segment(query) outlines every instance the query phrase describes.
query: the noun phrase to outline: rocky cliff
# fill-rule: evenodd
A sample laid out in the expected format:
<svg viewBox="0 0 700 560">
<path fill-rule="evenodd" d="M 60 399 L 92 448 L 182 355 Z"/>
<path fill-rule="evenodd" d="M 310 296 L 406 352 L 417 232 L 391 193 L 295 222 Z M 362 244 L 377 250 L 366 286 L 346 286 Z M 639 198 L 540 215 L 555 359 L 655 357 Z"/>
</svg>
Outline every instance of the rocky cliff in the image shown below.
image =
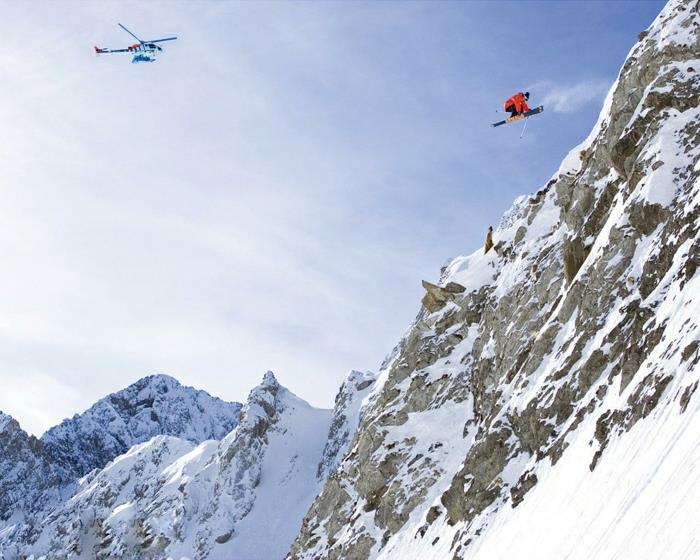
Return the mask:
<svg viewBox="0 0 700 560">
<path fill-rule="evenodd" d="M 700 474 L 700 400 L 698 396 L 700 321 L 700 145 L 700 17 L 698 0 L 671 0 L 632 49 L 607 97 L 592 134 L 571 152 L 549 182 L 532 195 L 517 200 L 494 234 L 494 249 L 452 260 L 437 284 L 425 283 L 427 294 L 415 323 L 382 369 L 363 412 L 360 426 L 344 457 L 309 510 L 288 559 L 419 559 L 513 558 L 514 549 L 521 558 L 691 558 L 699 544 L 695 532 Z"/>
<path fill-rule="evenodd" d="M 317 479 L 323 480 L 336 469 L 338 463 L 345 453 L 350 440 L 358 426 L 363 399 L 370 391 L 376 379 L 375 373 L 369 372 L 363 372 L 352 370 L 341 386 L 335 400 L 333 419 L 329 429 L 327 441 L 317 471 Z"/>
<path fill-rule="evenodd" d="M 10 416 L 0 412 L 0 528 L 3 522 L 21 521 L 25 507 L 30 505 L 34 508 L 40 509 L 60 498 L 63 487 L 71 482 L 72 478 L 71 472 L 53 462 L 40 440 L 22 430 L 18 422 Z"/>
</svg>

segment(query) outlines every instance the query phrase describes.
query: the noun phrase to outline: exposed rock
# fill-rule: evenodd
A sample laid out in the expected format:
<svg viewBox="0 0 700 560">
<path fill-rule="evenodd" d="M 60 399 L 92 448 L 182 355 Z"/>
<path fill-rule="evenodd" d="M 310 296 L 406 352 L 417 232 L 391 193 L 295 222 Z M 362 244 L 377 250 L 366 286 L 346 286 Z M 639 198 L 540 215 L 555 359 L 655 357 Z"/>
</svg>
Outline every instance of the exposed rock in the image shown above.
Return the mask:
<svg viewBox="0 0 700 560">
<path fill-rule="evenodd" d="M 432 313 L 443 308 L 447 302 L 455 300 L 455 295 L 465 291 L 464 287 L 454 282 L 449 282 L 444 288 L 423 280 L 422 285 L 427 292 L 423 298 L 422 303 L 425 308 Z"/>
<path fill-rule="evenodd" d="M 564 246 L 564 272 L 566 280 L 570 283 L 574 278 L 590 252 L 590 246 L 586 246 L 580 238 L 575 238 L 575 239 L 567 241 Z"/>
<path fill-rule="evenodd" d="M 512 502 L 512 507 L 515 508 L 523 501 L 526 493 L 536 485 L 537 481 L 537 476 L 533 473 L 524 473 L 520 478 L 515 486 L 510 491 Z"/>
<path fill-rule="evenodd" d="M 695 340 L 686 346 L 683 350 L 681 356 L 683 361 L 687 361 L 691 359 L 695 355 L 697 358 L 698 348 L 700 345 L 700 341 Z"/>
<path fill-rule="evenodd" d="M 334 470 L 346 451 L 351 437 L 356 431 L 360 417 L 360 407 L 363 399 L 376 380 L 375 374 L 367 372 L 352 371 L 343 383 L 336 397 L 333 416 L 322 458 L 317 469 L 317 478 L 324 481 Z"/>
<path fill-rule="evenodd" d="M 450 281 L 444 286 L 444 290 L 452 294 L 457 294 L 465 292 L 466 288 L 455 282 Z"/>
<path fill-rule="evenodd" d="M 684 390 L 681 396 L 679 401 L 681 412 L 683 414 L 686 410 L 691 398 L 697 389 L 699 384 L 697 380 L 692 384 L 687 386 Z"/>
</svg>

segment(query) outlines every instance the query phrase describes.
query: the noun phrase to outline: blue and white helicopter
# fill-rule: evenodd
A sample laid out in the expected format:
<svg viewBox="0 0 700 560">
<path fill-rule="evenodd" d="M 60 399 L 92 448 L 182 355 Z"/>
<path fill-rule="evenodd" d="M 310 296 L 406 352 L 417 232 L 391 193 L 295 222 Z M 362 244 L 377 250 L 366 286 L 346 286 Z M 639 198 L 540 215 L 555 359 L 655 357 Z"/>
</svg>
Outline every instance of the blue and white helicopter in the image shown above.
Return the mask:
<svg viewBox="0 0 700 560">
<path fill-rule="evenodd" d="M 110 49 L 94 47 L 96 54 L 104 54 L 121 53 L 125 52 L 135 54 L 131 63 L 148 62 L 154 62 L 158 54 L 163 51 L 162 47 L 156 44 L 162 42 L 176 40 L 178 37 L 170 37 L 159 39 L 146 41 L 142 40 L 120 23 L 117 25 L 140 42 L 122 49 Z"/>
</svg>

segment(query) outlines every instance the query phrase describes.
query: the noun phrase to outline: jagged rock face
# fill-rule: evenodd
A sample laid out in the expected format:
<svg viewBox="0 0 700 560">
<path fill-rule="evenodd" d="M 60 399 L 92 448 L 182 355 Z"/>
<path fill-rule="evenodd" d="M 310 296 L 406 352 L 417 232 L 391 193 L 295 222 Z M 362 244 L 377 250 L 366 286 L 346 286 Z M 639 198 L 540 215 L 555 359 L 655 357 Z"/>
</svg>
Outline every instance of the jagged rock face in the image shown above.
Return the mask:
<svg viewBox="0 0 700 560">
<path fill-rule="evenodd" d="M 172 435 L 197 444 L 209 439 L 221 439 L 237 425 L 241 407 L 241 403 L 230 403 L 214 397 L 203 391 L 183 386 L 174 378 L 163 375 L 154 375 L 142 379 L 123 390 L 107 396 L 99 401 L 84 413 L 75 416 L 48 430 L 41 438 L 46 453 L 57 463 L 81 476 L 96 468 L 101 468 L 117 456 L 125 452 L 134 445 L 148 440 L 157 435 Z"/>
<path fill-rule="evenodd" d="M 370 391 L 376 379 L 375 373 L 363 372 L 352 370 L 342 385 L 336 397 L 335 402 L 333 416 L 322 458 L 317 470 L 317 476 L 318 480 L 324 480 L 333 472 L 344 455 L 351 438 L 357 430 L 360 414 L 360 409 L 364 398 Z"/>
<path fill-rule="evenodd" d="M 79 481 L 63 502 L 55 503 L 36 516 L 30 532 L 25 525 L 0 528 L 0 549 L 6 559 L 22 558 L 26 553 L 53 558 L 117 559 L 159 559 L 172 558 L 246 560 L 264 560 L 283 557 L 298 530 L 304 514 L 323 483 L 317 475 L 331 421 L 332 411 L 313 408 L 280 385 L 270 371 L 259 386 L 252 390 L 241 412 L 239 425 L 220 441 L 210 440 L 197 445 L 178 437 L 160 435 L 133 447 L 100 470 L 94 470 Z M 346 415 L 351 413 L 352 394 L 363 380 L 346 381 L 349 398 L 343 399 Z M 335 417 L 344 416 L 338 409 Z"/>
<path fill-rule="evenodd" d="M 312 506 L 288 557 L 293 559 L 438 558 L 508 558 L 501 541 L 517 548 L 517 511 L 543 515 L 542 508 L 527 510 L 530 495 L 549 501 L 539 489 L 555 483 L 557 469 L 569 469 L 592 487 L 590 499 L 602 504 L 615 492 L 601 490 L 598 468 L 611 478 L 616 467 L 637 474 L 638 465 L 617 451 L 626 442 L 645 440 L 634 427 L 663 421 L 673 442 L 698 438 L 685 428 L 700 421 L 698 398 L 700 319 L 700 162 L 700 17 L 697 1 L 671 1 L 629 54 L 590 138 L 573 150 L 549 183 L 535 195 L 518 199 L 495 233 L 493 250 L 454 259 L 438 282 L 444 289 L 451 281 L 466 289 L 434 304 L 447 290 L 425 289 L 434 294 L 388 363 L 384 365 L 347 454 Z M 686 557 L 693 548 L 693 509 L 675 503 L 679 520 L 673 535 L 644 532 L 641 522 L 627 535 L 644 557 Z M 618 545 L 614 532 L 601 528 L 584 537 Z M 649 444 L 647 461 L 662 461 L 668 450 Z M 678 471 L 679 484 L 698 487 L 691 471 Z M 658 546 L 671 540 L 677 555 L 659 552 Z M 574 548 L 571 557 L 604 557 Z M 619 512 L 635 508 L 620 498 Z M 529 557 L 543 557 L 534 544 Z M 640 485 L 653 475 L 638 473 Z M 566 557 L 561 548 L 547 558 Z M 606 453 L 614 453 L 616 458 L 606 464 Z M 687 459 L 699 455 L 691 446 Z M 490 530 L 503 537 L 487 539 Z"/>
<path fill-rule="evenodd" d="M 40 440 L 26 433 L 13 418 L 0 412 L 0 477 L 0 521 L 6 521 L 20 510 L 27 503 L 42 505 L 56 496 L 57 491 L 51 492 L 72 480 L 69 472 L 52 462 L 46 453 Z"/>
</svg>

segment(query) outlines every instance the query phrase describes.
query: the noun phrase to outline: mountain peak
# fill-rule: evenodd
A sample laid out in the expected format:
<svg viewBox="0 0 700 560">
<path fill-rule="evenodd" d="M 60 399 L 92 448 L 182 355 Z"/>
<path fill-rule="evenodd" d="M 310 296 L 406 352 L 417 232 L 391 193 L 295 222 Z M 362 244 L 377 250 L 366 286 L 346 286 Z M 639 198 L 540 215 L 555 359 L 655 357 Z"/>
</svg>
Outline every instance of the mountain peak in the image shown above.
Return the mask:
<svg viewBox="0 0 700 560">
<path fill-rule="evenodd" d="M 240 403 L 229 403 L 210 395 L 204 391 L 181 385 L 176 379 L 167 375 L 157 374 L 142 378 L 123 389 L 102 398 L 86 411 L 71 418 L 48 430 L 41 439 L 50 455 L 59 463 L 74 469 L 77 475 L 83 475 L 95 468 L 101 468 L 108 462 L 134 445 L 145 441 L 156 435 L 170 435 L 196 443 L 211 439 L 221 439 L 237 425 L 241 407 Z"/>
<path fill-rule="evenodd" d="M 284 408 L 284 404 L 281 398 L 282 394 L 290 394 L 287 390 L 279 384 L 277 379 L 272 371 L 267 371 L 264 375 L 260 384 L 255 387 L 251 390 L 243 407 L 241 420 L 243 424 L 257 424 L 263 417 L 266 423 L 270 421 Z"/>
<path fill-rule="evenodd" d="M 15 419 L 11 416 L 0 411 L 0 433 L 4 432 L 12 423 L 17 423 Z"/>
<path fill-rule="evenodd" d="M 169 375 L 168 374 L 157 374 L 152 374 L 139 379 L 123 390 L 127 390 L 132 387 L 154 386 L 173 387 L 181 387 L 182 385 L 177 379 Z"/>
<path fill-rule="evenodd" d="M 261 383 L 258 387 L 265 388 L 279 388 L 280 385 L 276 377 L 272 371 L 268 370 L 264 375 Z"/>
<path fill-rule="evenodd" d="M 368 371 L 351 370 L 346 377 L 342 385 L 350 387 L 357 391 L 362 391 L 376 380 L 376 373 Z"/>
</svg>

